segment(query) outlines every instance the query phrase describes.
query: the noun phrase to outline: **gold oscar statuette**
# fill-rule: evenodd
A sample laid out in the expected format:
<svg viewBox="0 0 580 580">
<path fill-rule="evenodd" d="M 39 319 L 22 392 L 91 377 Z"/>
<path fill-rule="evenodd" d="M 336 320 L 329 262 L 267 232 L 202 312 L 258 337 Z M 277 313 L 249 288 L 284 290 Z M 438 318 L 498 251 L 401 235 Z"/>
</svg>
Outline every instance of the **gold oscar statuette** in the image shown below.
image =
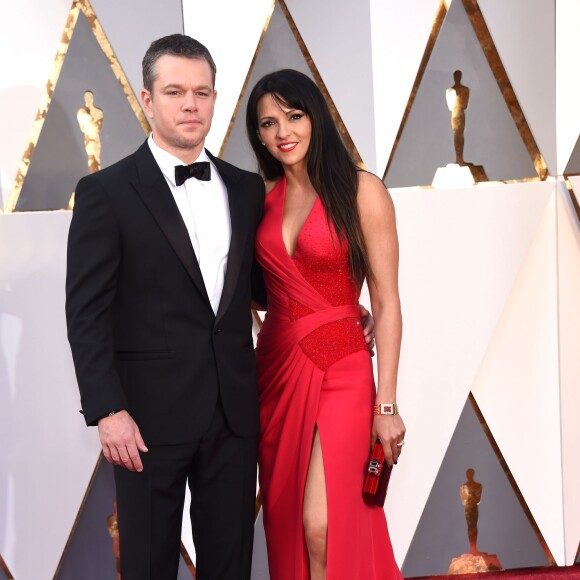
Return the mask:
<svg viewBox="0 0 580 580">
<path fill-rule="evenodd" d="M 433 182 L 433 187 L 467 187 L 481 181 L 488 181 L 483 166 L 464 161 L 464 152 L 466 117 L 466 111 L 469 105 L 470 89 L 461 83 L 462 75 L 462 70 L 456 70 L 453 74 L 454 84 L 446 90 L 445 96 L 448 108 L 451 114 L 451 125 L 456 159 L 455 163 L 451 163 L 437 169 Z"/>
<path fill-rule="evenodd" d="M 121 580 L 120 565 L 120 556 L 119 533 L 117 511 L 117 503 L 115 500 L 114 505 L 114 512 L 108 516 L 107 521 L 107 528 L 110 535 L 112 539 L 113 548 L 113 552 L 115 559 L 117 575 L 117 579 Z"/>
<path fill-rule="evenodd" d="M 94 96 L 91 90 L 87 90 L 84 94 L 85 105 L 77 110 L 77 120 L 84 137 L 85 148 L 87 156 L 89 173 L 93 173 L 101 169 L 101 145 L 100 132 L 102 128 L 104 115 L 102 110 L 98 108 L 94 105 Z"/>
<path fill-rule="evenodd" d="M 463 158 L 465 123 L 465 112 L 468 107 L 470 91 L 469 88 L 461 84 L 462 72 L 456 69 L 453 76 L 455 82 L 453 86 L 447 89 L 446 94 L 446 98 L 448 107 L 451 112 L 451 123 L 454 140 L 454 146 L 456 154 L 456 164 L 461 165 L 465 165 Z"/>
<path fill-rule="evenodd" d="M 84 136 L 84 141 L 87 158 L 89 173 L 93 173 L 101 169 L 101 145 L 100 132 L 102 128 L 104 115 L 103 111 L 94 105 L 94 96 L 92 91 L 86 90 L 84 93 L 84 99 L 85 105 L 79 108 L 77 112 L 77 119 L 80 129 Z M 74 191 L 70 198 L 66 209 L 74 209 L 75 194 Z"/>
<path fill-rule="evenodd" d="M 452 559 L 448 572 L 450 574 L 455 574 L 476 573 L 502 569 L 499 561 L 496 555 L 481 552 L 477 549 L 478 527 L 479 506 L 481 499 L 483 488 L 482 484 L 474 480 L 474 469 L 470 468 L 466 471 L 467 480 L 459 486 L 459 496 L 464 507 L 464 511 L 467 528 L 467 532 L 469 543 L 469 552 L 458 557 Z"/>
</svg>

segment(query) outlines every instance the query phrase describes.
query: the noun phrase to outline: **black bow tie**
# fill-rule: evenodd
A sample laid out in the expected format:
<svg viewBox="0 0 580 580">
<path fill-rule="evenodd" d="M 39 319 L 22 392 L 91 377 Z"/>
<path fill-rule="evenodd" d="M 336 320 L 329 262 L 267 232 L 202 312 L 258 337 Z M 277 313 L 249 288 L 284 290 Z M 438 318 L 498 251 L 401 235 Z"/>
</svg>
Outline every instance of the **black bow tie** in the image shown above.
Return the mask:
<svg viewBox="0 0 580 580">
<path fill-rule="evenodd" d="M 211 175 L 210 162 L 204 161 L 190 164 L 191 165 L 181 165 L 175 166 L 175 180 L 176 186 L 180 186 L 188 179 L 192 177 L 204 181 L 210 181 Z"/>
</svg>

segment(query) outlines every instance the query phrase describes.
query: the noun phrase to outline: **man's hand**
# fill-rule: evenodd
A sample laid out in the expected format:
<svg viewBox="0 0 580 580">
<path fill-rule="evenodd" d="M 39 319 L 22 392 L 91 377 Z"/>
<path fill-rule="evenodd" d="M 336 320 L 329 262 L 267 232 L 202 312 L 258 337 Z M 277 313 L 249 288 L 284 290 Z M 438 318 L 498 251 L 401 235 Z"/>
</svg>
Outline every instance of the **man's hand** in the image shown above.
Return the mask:
<svg viewBox="0 0 580 580">
<path fill-rule="evenodd" d="M 111 416 L 101 418 L 98 423 L 98 429 L 104 455 L 109 463 L 126 468 L 130 471 L 136 471 L 141 472 L 143 468 L 139 452 L 148 452 L 137 425 L 126 410 L 122 410 Z"/>
<path fill-rule="evenodd" d="M 368 347 L 372 356 L 374 356 L 375 337 L 374 328 L 374 319 L 371 314 L 363 305 L 359 304 L 360 314 L 361 318 L 361 322 L 363 326 L 363 333 Z"/>
</svg>

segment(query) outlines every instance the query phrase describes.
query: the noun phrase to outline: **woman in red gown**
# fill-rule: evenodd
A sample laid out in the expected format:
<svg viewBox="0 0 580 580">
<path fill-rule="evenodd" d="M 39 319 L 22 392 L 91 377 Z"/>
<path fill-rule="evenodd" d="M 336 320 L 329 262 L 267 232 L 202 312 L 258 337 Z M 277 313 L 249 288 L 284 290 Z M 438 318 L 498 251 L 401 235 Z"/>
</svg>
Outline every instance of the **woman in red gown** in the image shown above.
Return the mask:
<svg viewBox="0 0 580 580">
<path fill-rule="evenodd" d="M 267 75 L 257 83 L 248 101 L 247 132 L 267 185 L 264 215 L 256 237 L 256 256 L 263 269 L 269 304 L 256 349 L 260 395 L 261 437 L 259 451 L 259 472 L 271 580 L 397 580 L 401 578 L 392 550 L 383 509 L 363 504 L 362 487 L 371 443 L 380 437 L 389 465 L 398 460 L 406 427 L 398 414 L 373 415 L 373 405 L 396 402 L 396 381 L 401 335 L 401 319 L 397 280 L 398 248 L 393 203 L 385 187 L 376 176 L 357 169 L 340 138 L 326 104 L 315 83 L 298 71 L 284 70 Z M 374 383 L 370 353 L 363 336 L 358 303 L 361 284 L 366 277 L 374 319 L 378 365 L 378 389 Z"/>
</svg>

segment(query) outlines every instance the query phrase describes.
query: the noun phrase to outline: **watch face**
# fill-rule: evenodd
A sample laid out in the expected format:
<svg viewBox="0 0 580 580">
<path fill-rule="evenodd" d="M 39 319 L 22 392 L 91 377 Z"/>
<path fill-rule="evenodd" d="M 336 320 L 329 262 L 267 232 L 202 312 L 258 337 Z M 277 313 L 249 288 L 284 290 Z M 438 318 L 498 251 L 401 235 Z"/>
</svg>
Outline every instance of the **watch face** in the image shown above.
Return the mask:
<svg viewBox="0 0 580 580">
<path fill-rule="evenodd" d="M 383 403 L 381 404 L 376 404 L 374 407 L 374 415 L 394 415 L 398 414 L 398 411 L 396 403 Z"/>
</svg>

